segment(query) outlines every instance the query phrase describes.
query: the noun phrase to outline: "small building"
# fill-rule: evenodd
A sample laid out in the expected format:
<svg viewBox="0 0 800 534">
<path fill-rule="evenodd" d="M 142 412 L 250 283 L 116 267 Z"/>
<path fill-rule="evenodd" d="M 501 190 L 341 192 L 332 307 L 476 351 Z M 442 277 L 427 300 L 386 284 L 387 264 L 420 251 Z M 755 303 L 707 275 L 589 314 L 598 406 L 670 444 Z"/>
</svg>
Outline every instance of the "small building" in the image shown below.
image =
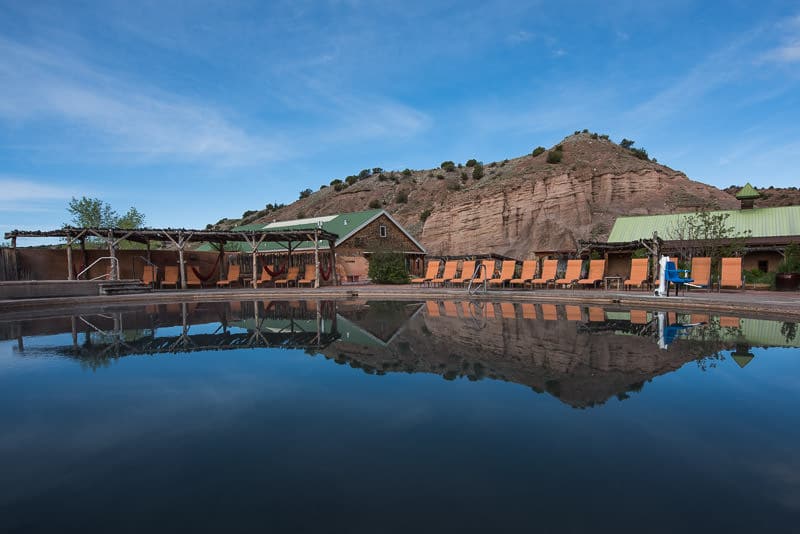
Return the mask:
<svg viewBox="0 0 800 534">
<path fill-rule="evenodd" d="M 683 251 L 712 242 L 722 245 L 735 244 L 741 248 L 744 270 L 758 269 L 763 272 L 774 272 L 782 259 L 787 244 L 800 243 L 800 206 L 770 207 L 760 208 L 754 207 L 753 202 L 760 195 L 748 183 L 735 197 L 741 201 L 741 210 L 719 210 L 707 212 L 708 216 L 720 216 L 716 219 L 730 229 L 731 239 L 700 239 L 698 235 L 691 236 L 685 235 L 680 231 L 687 217 L 697 216 L 698 212 L 692 213 L 621 217 L 617 218 L 607 241 L 609 245 L 620 245 L 621 250 L 609 254 L 608 272 L 622 274 L 629 269 L 630 251 L 624 250 L 624 244 L 652 239 L 655 233 L 663 242 L 661 254 L 678 255 Z"/>
<path fill-rule="evenodd" d="M 348 280 L 363 280 L 367 278 L 370 256 L 377 252 L 390 252 L 403 254 L 410 274 L 422 274 L 426 249 L 386 211 L 378 209 L 283 221 L 245 225 L 234 228 L 234 231 L 262 230 L 267 231 L 308 230 L 316 227 L 339 236 L 335 243 L 336 263 L 342 267 Z M 315 246 L 312 241 L 291 243 L 281 242 L 264 242 L 257 248 L 262 265 L 302 265 L 313 261 Z M 225 250 L 250 254 L 250 249 L 244 243 L 227 243 Z M 329 264 L 330 249 L 326 241 L 320 241 L 318 249 L 323 262 Z M 203 245 L 204 249 L 212 250 L 210 245 Z"/>
</svg>

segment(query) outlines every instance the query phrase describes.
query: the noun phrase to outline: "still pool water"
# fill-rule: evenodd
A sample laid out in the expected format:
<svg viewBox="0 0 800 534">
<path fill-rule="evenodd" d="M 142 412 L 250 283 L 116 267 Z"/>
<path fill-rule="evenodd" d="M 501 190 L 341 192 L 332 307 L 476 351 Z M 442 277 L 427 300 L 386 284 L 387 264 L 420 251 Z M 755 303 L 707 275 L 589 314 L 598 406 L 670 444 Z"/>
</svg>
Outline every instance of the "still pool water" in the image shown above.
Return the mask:
<svg viewBox="0 0 800 534">
<path fill-rule="evenodd" d="M 726 316 L 516 303 L 326 301 L 198 303 L 66 311 L 34 318 L 0 318 L 0 531 L 7 532 L 626 532 L 800 532 L 800 334 L 795 323 Z"/>
</svg>

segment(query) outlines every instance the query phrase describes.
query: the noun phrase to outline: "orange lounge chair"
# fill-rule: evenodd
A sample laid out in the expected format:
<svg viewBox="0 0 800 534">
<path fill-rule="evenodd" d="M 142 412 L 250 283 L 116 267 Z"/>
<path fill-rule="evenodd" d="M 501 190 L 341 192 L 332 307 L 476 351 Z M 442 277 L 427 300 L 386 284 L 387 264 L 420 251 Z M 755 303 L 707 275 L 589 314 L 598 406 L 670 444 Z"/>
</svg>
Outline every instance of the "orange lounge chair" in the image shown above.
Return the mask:
<svg viewBox="0 0 800 534">
<path fill-rule="evenodd" d="M 437 277 L 439 269 L 440 264 L 440 260 L 429 260 L 427 265 L 426 272 L 425 276 L 420 278 L 415 278 L 411 280 L 411 284 L 418 284 L 423 285 L 426 283 L 431 281 Z"/>
<path fill-rule="evenodd" d="M 602 282 L 605 275 L 605 269 L 606 261 L 597 259 L 598 260 L 591 260 L 588 273 L 587 278 L 578 280 L 578 284 L 585 286 L 591 285 L 595 288 L 599 282 Z"/>
<path fill-rule="evenodd" d="M 457 261 L 447 261 L 445 264 L 443 273 L 441 277 L 435 278 L 429 281 L 432 286 L 436 284 L 444 285 L 448 282 L 451 282 L 455 277 L 457 269 L 458 263 Z"/>
<path fill-rule="evenodd" d="M 315 283 L 316 279 L 316 266 L 313 264 L 306 264 L 303 278 L 297 281 L 297 286 L 307 285 L 310 287 Z"/>
<path fill-rule="evenodd" d="M 566 271 L 563 278 L 555 280 L 555 285 L 564 287 L 571 286 L 579 280 L 583 261 L 584 260 L 578 259 L 568 260 Z"/>
<path fill-rule="evenodd" d="M 550 282 L 555 283 L 558 260 L 544 260 L 542 268 L 541 276 L 531 281 L 532 286 L 538 285 L 542 285 L 546 287 Z"/>
<path fill-rule="evenodd" d="M 631 261 L 631 266 L 629 278 L 623 281 L 623 286 L 626 290 L 634 286 L 640 288 L 647 283 L 648 275 L 649 262 L 647 258 L 633 258 Z"/>
<path fill-rule="evenodd" d="M 696 257 L 692 258 L 691 267 L 691 272 L 690 277 L 694 282 L 685 284 L 687 286 L 695 288 L 710 289 L 711 265 L 711 257 Z"/>
<path fill-rule="evenodd" d="M 171 286 L 177 289 L 179 281 L 179 273 L 178 266 L 174 266 L 170 265 L 165 267 L 164 273 L 164 277 L 161 283 L 161 287 Z"/>
<path fill-rule="evenodd" d="M 274 272 L 274 265 L 269 265 L 267 266 L 262 266 L 261 275 L 257 282 L 256 286 L 262 286 L 274 282 L 274 277 L 267 272 L 267 267 Z"/>
<path fill-rule="evenodd" d="M 462 285 L 470 280 L 475 270 L 476 262 L 477 261 L 469 260 L 462 263 L 461 276 L 457 278 L 451 279 L 451 284 L 460 284 Z"/>
<path fill-rule="evenodd" d="M 186 264 L 186 281 L 187 287 L 202 287 L 202 282 L 195 272 L 190 264 Z"/>
<path fill-rule="evenodd" d="M 426 301 L 426 307 L 427 313 L 429 317 L 439 317 L 440 315 L 439 307 L 439 303 L 435 301 Z"/>
<path fill-rule="evenodd" d="M 239 284 L 240 269 L 240 265 L 236 264 L 231 264 L 228 268 L 226 279 L 217 281 L 216 285 L 219 287 L 230 287 L 234 284 Z"/>
<path fill-rule="evenodd" d="M 719 285 L 719 290 L 723 287 L 729 287 L 737 289 L 743 289 L 742 264 L 742 257 L 735 257 L 733 258 L 722 258 L 721 263 L 721 275 Z"/>
<path fill-rule="evenodd" d="M 481 260 L 481 264 L 485 267 L 479 270 L 473 281 L 476 285 L 482 283 L 491 279 L 493 275 L 495 267 L 495 260 Z"/>
<path fill-rule="evenodd" d="M 509 281 L 509 286 L 521 285 L 524 289 L 525 283 L 531 283 L 535 276 L 537 265 L 537 260 L 524 260 L 523 263 L 521 273 L 519 278 L 516 278 Z"/>
<path fill-rule="evenodd" d="M 288 267 L 288 271 L 284 278 L 275 279 L 274 282 L 276 287 L 280 286 L 289 287 L 289 284 L 293 282 L 296 284 L 299 277 L 299 266 Z"/>
<path fill-rule="evenodd" d="M 579 306 L 571 305 L 565 305 L 566 319 L 569 321 L 582 321 L 582 315 L 581 310 Z"/>
<path fill-rule="evenodd" d="M 501 267 L 501 271 L 499 276 L 491 278 L 489 282 L 490 287 L 494 285 L 504 286 L 511 281 L 514 277 L 516 266 L 516 260 L 503 260 Z"/>
<path fill-rule="evenodd" d="M 156 280 L 155 271 L 155 267 L 151 265 L 144 265 L 142 273 L 141 282 L 146 285 L 151 286 L 155 284 Z"/>
</svg>

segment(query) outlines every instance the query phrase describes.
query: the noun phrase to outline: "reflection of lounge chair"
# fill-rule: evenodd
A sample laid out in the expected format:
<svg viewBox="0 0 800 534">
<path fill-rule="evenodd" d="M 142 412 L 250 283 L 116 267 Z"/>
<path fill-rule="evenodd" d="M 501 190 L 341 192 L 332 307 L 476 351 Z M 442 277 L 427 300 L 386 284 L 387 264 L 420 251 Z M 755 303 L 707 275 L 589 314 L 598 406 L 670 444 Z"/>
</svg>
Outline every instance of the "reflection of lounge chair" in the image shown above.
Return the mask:
<svg viewBox="0 0 800 534">
<path fill-rule="evenodd" d="M 545 321 L 553 321 L 557 320 L 557 307 L 553 304 L 542 304 L 541 306 L 542 312 L 542 316 Z"/>
<path fill-rule="evenodd" d="M 602 282 L 605 275 L 605 267 L 606 263 L 605 260 L 596 259 L 598 260 L 591 260 L 588 273 L 587 278 L 578 280 L 577 283 L 583 286 L 589 286 L 587 285 L 595 286 L 599 283 Z"/>
<path fill-rule="evenodd" d="M 691 278 L 692 282 L 687 284 L 689 287 L 710 289 L 711 265 L 711 257 L 696 257 L 692 258 L 690 279 Z"/>
<path fill-rule="evenodd" d="M 316 265 L 308 263 L 310 264 L 306 264 L 303 278 L 297 281 L 297 287 L 305 285 L 311 286 L 315 283 L 316 279 Z"/>
<path fill-rule="evenodd" d="M 441 277 L 436 277 L 430 280 L 430 284 L 434 285 L 438 284 L 443 285 L 451 281 L 455 278 L 458 262 L 456 261 L 447 261 L 445 264 L 443 273 Z"/>
<path fill-rule="evenodd" d="M 472 260 L 462 262 L 462 268 L 460 276 L 451 280 L 451 284 L 463 284 L 467 282 L 471 279 L 475 269 L 476 262 Z"/>
<path fill-rule="evenodd" d="M 512 286 L 519 285 L 523 287 L 527 283 L 531 283 L 535 276 L 537 265 L 536 260 L 524 260 L 523 263 L 521 273 L 519 278 L 516 278 L 509 281 L 509 285 Z"/>
<path fill-rule="evenodd" d="M 740 318 L 736 317 L 722 316 L 719 319 L 719 326 L 727 328 L 738 328 L 741 326 L 740 322 Z"/>
<path fill-rule="evenodd" d="M 633 258 L 631 261 L 631 266 L 629 278 L 624 281 L 623 285 L 625 289 L 627 289 L 634 286 L 640 288 L 647 283 L 648 277 L 648 271 L 649 263 L 647 258 Z"/>
<path fill-rule="evenodd" d="M 435 301 L 426 301 L 426 307 L 427 313 L 429 317 L 439 317 L 440 315 L 439 307 L 439 303 Z"/>
<path fill-rule="evenodd" d="M 570 260 L 568 259 L 566 271 L 563 278 L 555 280 L 555 285 L 564 287 L 571 286 L 578 281 L 580 277 L 580 273 L 582 266 L 582 260 L 578 259 Z"/>
<path fill-rule="evenodd" d="M 630 322 L 633 324 L 648 324 L 648 312 L 645 310 L 630 310 Z"/>
<path fill-rule="evenodd" d="M 721 263 L 721 275 L 719 284 L 719 288 L 728 287 L 739 289 L 743 289 L 742 266 L 742 258 L 738 257 L 732 258 L 722 258 Z"/>
<path fill-rule="evenodd" d="M 540 285 L 547 286 L 550 282 L 555 283 L 558 260 L 544 260 L 541 275 L 540 277 L 532 280 L 532 286 Z"/>
<path fill-rule="evenodd" d="M 501 313 L 501 317 L 507 319 L 516 319 L 516 314 L 514 304 L 509 302 L 502 302 L 500 305 Z"/>
<path fill-rule="evenodd" d="M 605 311 L 603 308 L 595 307 L 589 307 L 588 312 L 590 322 L 605 322 Z"/>
<path fill-rule="evenodd" d="M 581 321 L 582 317 L 581 310 L 579 306 L 569 305 L 565 306 L 566 319 L 569 321 Z"/>
<path fill-rule="evenodd" d="M 444 315 L 448 317 L 458 317 L 457 308 L 455 302 L 451 301 L 443 301 L 444 311 Z"/>
<path fill-rule="evenodd" d="M 709 316 L 705 314 L 693 314 L 690 316 L 690 320 L 692 324 L 708 324 L 709 322 Z"/>
<path fill-rule="evenodd" d="M 284 277 L 274 280 L 275 285 L 276 287 L 280 286 L 289 287 L 290 283 L 296 283 L 299 277 L 299 266 L 288 267 L 288 271 Z"/>
<path fill-rule="evenodd" d="M 667 285 L 667 297 L 669 294 L 669 284 L 671 283 L 675 285 L 675 293 L 677 297 L 679 288 L 687 284 L 691 284 L 694 280 L 691 278 L 687 278 L 681 277 L 680 273 L 687 273 L 687 270 L 679 270 L 673 262 L 667 262 L 665 270 L 665 281 Z"/>
<path fill-rule="evenodd" d="M 516 266 L 516 261 L 512 260 L 504 260 L 501 267 L 501 271 L 498 277 L 491 278 L 489 281 L 490 286 L 495 285 L 503 286 L 510 282 L 514 277 Z"/>
<path fill-rule="evenodd" d="M 494 303 L 490 302 L 486 302 L 485 304 L 484 302 L 484 316 L 487 318 L 492 318 L 492 319 L 496 317 Z"/>
<path fill-rule="evenodd" d="M 418 284 L 422 285 L 426 283 L 431 281 L 437 277 L 439 269 L 440 264 L 440 260 L 429 260 L 427 265 L 425 277 L 415 278 L 411 280 L 411 284 Z"/>
<path fill-rule="evenodd" d="M 227 275 L 226 279 L 217 281 L 216 285 L 219 287 L 230 287 L 234 284 L 239 284 L 240 266 L 237 264 L 233 264 L 228 267 Z"/>
<path fill-rule="evenodd" d="M 522 309 L 522 315 L 523 319 L 536 319 L 536 312 L 535 305 L 531 303 L 524 303 L 521 305 Z"/>
<path fill-rule="evenodd" d="M 178 266 L 169 265 L 165 267 L 164 273 L 164 277 L 161 283 L 162 288 L 169 286 L 177 288 L 178 284 L 179 275 Z"/>
</svg>

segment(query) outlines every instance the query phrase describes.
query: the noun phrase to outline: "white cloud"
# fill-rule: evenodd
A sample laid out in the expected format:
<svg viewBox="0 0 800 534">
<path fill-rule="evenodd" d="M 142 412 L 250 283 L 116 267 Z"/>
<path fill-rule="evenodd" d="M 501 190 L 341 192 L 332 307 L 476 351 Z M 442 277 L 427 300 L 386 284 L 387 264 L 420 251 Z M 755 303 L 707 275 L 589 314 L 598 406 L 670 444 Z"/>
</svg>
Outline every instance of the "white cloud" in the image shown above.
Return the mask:
<svg viewBox="0 0 800 534">
<path fill-rule="evenodd" d="M 92 67 L 64 53 L 30 48 L 0 38 L 0 75 L 5 81 L 0 86 L 0 116 L 15 122 L 58 120 L 71 127 L 79 126 L 100 135 L 89 151 L 123 153 L 149 158 L 183 160 L 212 160 L 222 163 L 243 163 L 280 159 L 289 153 L 278 136 L 267 138 L 249 133 L 214 108 L 146 85 L 124 81 L 110 73 Z"/>
<path fill-rule="evenodd" d="M 783 45 L 769 51 L 763 56 L 766 60 L 784 63 L 792 63 L 800 61 L 800 39 Z"/>
<path fill-rule="evenodd" d="M 507 36 L 506 40 L 509 44 L 516 45 L 529 41 L 535 36 L 532 33 L 522 30 L 513 33 Z"/>
</svg>

